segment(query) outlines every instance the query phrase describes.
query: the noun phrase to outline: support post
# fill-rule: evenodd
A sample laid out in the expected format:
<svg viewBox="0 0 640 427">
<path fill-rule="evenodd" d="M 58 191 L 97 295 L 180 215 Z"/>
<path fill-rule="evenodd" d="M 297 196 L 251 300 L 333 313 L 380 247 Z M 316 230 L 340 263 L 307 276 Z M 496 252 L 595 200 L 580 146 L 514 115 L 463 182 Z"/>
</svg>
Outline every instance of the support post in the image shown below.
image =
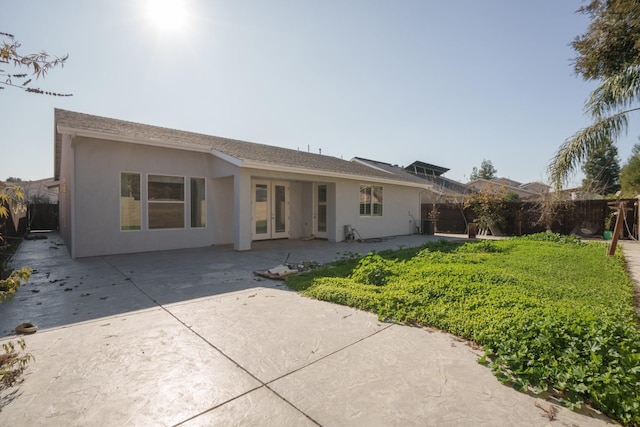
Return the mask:
<svg viewBox="0 0 640 427">
<path fill-rule="evenodd" d="M 623 211 L 624 207 L 622 202 L 620 202 L 617 209 L 617 216 L 612 239 L 610 246 L 607 253 L 607 256 L 614 256 L 618 240 L 621 233 L 624 220 L 624 215 Z"/>
</svg>

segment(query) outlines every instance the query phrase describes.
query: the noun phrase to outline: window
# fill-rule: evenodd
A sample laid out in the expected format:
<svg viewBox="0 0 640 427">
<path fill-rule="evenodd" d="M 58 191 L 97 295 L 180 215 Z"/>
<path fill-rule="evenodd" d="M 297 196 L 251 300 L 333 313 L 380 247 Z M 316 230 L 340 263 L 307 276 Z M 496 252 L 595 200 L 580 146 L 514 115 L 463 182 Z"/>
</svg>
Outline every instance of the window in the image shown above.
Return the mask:
<svg viewBox="0 0 640 427">
<path fill-rule="evenodd" d="M 148 209 L 149 229 L 161 229 L 184 228 L 184 211 L 185 207 L 184 198 L 184 177 L 180 177 L 159 175 L 148 175 Z"/>
<path fill-rule="evenodd" d="M 205 178 L 190 178 L 191 206 L 190 212 L 191 222 L 191 227 L 195 228 L 200 227 L 206 227 L 206 207 Z"/>
<path fill-rule="evenodd" d="M 382 216 L 383 210 L 383 186 L 361 185 L 360 188 L 360 216 Z"/>
<path fill-rule="evenodd" d="M 137 230 L 141 230 L 141 212 L 140 189 L 140 174 L 134 173 L 126 173 L 122 172 L 120 178 L 120 223 L 122 231 Z"/>
</svg>

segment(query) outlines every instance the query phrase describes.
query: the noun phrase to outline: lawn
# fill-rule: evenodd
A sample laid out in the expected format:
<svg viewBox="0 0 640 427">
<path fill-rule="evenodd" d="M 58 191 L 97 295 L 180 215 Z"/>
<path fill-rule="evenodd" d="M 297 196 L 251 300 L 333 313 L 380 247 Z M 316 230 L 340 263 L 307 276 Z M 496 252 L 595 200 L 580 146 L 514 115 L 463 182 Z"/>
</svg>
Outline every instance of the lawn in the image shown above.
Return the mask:
<svg viewBox="0 0 640 427">
<path fill-rule="evenodd" d="M 640 425 L 640 332 L 633 294 L 633 284 L 626 273 L 623 256 L 605 257 L 606 247 L 598 242 L 585 243 L 573 238 L 556 235 L 541 234 L 516 239 L 460 244 L 443 241 L 434 242 L 422 247 L 368 254 L 364 257 L 348 253 L 344 259 L 306 274 L 289 278 L 286 283 L 304 295 L 377 313 L 381 320 L 434 327 L 472 341 L 484 347 L 485 356 L 479 361 L 488 365 L 499 379 L 520 389 L 552 393 L 572 409 L 586 403 L 626 425 Z"/>
</svg>

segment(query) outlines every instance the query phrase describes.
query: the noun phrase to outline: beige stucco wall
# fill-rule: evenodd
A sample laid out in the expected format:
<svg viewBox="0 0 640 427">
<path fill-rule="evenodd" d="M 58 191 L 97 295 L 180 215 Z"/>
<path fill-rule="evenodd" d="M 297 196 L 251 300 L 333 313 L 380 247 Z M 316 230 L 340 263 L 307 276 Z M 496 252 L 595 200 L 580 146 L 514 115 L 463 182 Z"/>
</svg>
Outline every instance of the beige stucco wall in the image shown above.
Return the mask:
<svg viewBox="0 0 640 427">
<path fill-rule="evenodd" d="M 195 152 L 159 147 L 77 137 L 70 143 L 70 137 L 63 136 L 64 161 L 61 166 L 61 230 L 72 250 L 72 256 L 79 257 L 194 247 L 233 243 L 235 250 L 251 249 L 251 181 L 257 179 L 289 182 L 290 188 L 290 239 L 310 236 L 313 225 L 313 183 L 324 183 L 328 185 L 327 236 L 330 241 L 344 240 L 343 226 L 348 224 L 356 228 L 362 238 L 367 238 L 411 234 L 416 230 L 412 219 L 420 217 L 419 188 L 384 184 L 383 217 L 360 217 L 359 212 L 359 196 L 360 184 L 379 184 L 371 182 L 298 173 L 289 173 L 237 167 L 207 152 Z M 147 174 L 180 176 L 185 178 L 185 190 L 184 229 L 148 230 Z M 120 231 L 120 176 L 122 172 L 139 173 L 141 177 L 141 230 Z M 206 178 L 206 228 L 189 228 L 190 193 L 188 183 L 190 177 Z"/>
<path fill-rule="evenodd" d="M 363 239 L 399 235 L 413 234 L 415 230 L 414 218 L 420 218 L 420 189 L 389 184 L 383 184 L 383 216 L 359 216 L 359 198 L 360 184 L 368 185 L 370 184 L 381 185 L 364 181 L 344 181 L 336 186 L 337 209 L 336 214 L 336 241 L 344 241 L 344 225 L 350 225 L 355 228 Z"/>
<path fill-rule="evenodd" d="M 232 227 L 233 178 L 211 179 L 214 170 L 223 169 L 219 164 L 220 160 L 209 154 L 78 137 L 74 139 L 75 166 L 74 189 L 75 208 L 74 247 L 72 254 L 77 257 L 203 246 L 233 242 L 232 235 L 229 231 Z M 147 194 L 146 180 L 148 174 L 171 175 L 185 177 L 185 190 L 184 229 L 147 230 Z M 142 229 L 134 231 L 120 231 L 120 176 L 121 172 L 141 173 L 141 193 Z M 188 183 L 190 177 L 206 177 L 206 195 L 207 201 L 206 228 L 191 228 L 189 224 L 190 193 Z"/>
</svg>

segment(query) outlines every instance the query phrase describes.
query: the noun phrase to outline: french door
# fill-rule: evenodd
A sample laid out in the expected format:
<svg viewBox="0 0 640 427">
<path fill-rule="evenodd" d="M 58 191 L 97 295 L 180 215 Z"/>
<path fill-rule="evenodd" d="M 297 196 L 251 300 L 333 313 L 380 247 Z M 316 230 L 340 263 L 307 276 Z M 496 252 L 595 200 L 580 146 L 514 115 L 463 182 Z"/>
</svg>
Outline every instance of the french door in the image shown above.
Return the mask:
<svg viewBox="0 0 640 427">
<path fill-rule="evenodd" d="M 289 202 L 289 184 L 285 182 L 271 181 L 252 181 L 252 240 L 259 240 L 289 238 L 289 211 L 290 207 Z"/>
<path fill-rule="evenodd" d="M 314 194 L 313 227 L 313 234 L 319 238 L 327 238 L 327 184 L 316 184 L 314 186 Z"/>
</svg>

